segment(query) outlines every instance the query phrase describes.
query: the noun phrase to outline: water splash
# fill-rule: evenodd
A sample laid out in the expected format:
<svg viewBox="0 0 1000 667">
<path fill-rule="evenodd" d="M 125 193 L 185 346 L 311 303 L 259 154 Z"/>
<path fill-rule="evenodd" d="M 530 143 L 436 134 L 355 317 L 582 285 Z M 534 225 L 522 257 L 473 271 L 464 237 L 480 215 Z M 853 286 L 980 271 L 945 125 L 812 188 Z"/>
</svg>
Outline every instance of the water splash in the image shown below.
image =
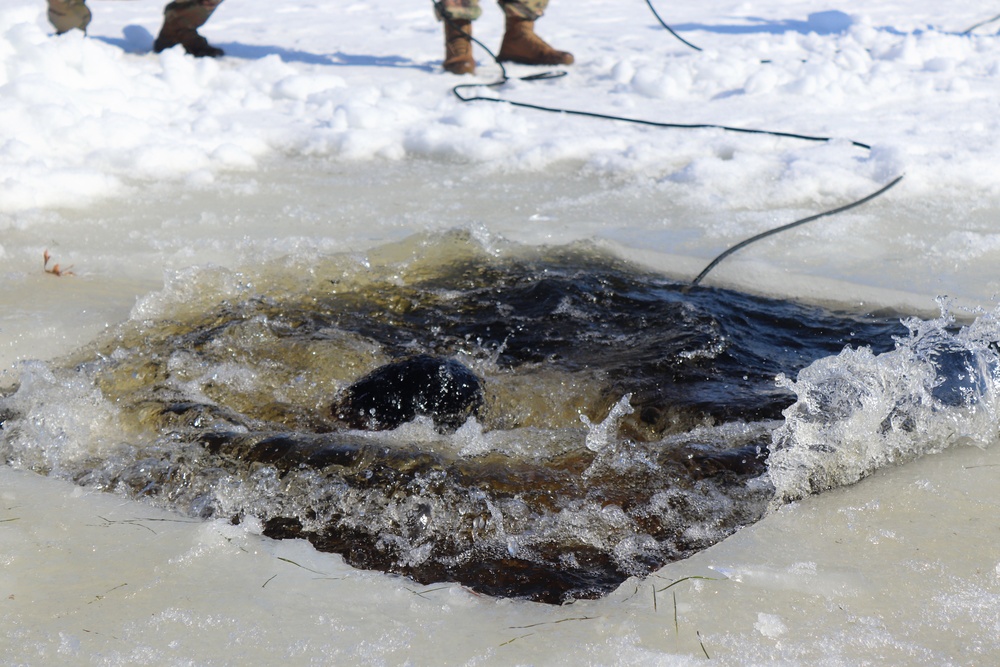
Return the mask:
<svg viewBox="0 0 1000 667">
<path fill-rule="evenodd" d="M 954 318 L 944 303 L 941 317 L 932 320 L 906 319 L 908 335 L 896 337 L 896 348 L 877 355 L 867 348 L 847 348 L 837 355 L 817 360 L 799 372 L 795 381 L 781 374 L 778 385 L 795 393 L 797 400 L 784 413 L 785 421 L 774 434 L 768 472 L 776 491 L 776 501 L 782 502 L 843 485 L 852 484 L 884 466 L 902 463 L 958 443 L 986 447 L 997 440 L 997 383 L 1000 364 L 996 346 L 1000 338 L 999 311 L 981 314 L 967 326 L 956 327 Z"/>
<path fill-rule="evenodd" d="M 587 426 L 587 432 L 585 442 L 587 448 L 594 452 L 600 452 L 611 442 L 617 433 L 622 418 L 633 413 L 635 409 L 630 405 L 631 394 L 625 394 L 611 409 L 605 419 L 598 424 L 592 424 L 585 414 L 580 415 L 581 422 Z"/>
<path fill-rule="evenodd" d="M 762 517 L 778 486 L 780 499 L 855 480 L 865 471 L 904 457 L 866 433 L 881 428 L 890 440 L 910 431 L 915 410 L 929 401 L 951 410 L 967 409 L 986 386 L 963 369 L 979 368 L 980 349 L 931 354 L 914 343 L 948 327 L 916 323 L 840 313 L 716 289 L 690 289 L 584 245 L 546 249 L 484 247 L 472 234 L 426 235 L 378 249 L 365 258 L 339 256 L 298 268 L 292 260 L 236 274 L 217 269 L 179 273 L 162 293 L 143 300 L 129 323 L 66 360 L 25 366 L 20 386 L 0 401 L 0 450 L 9 464 L 151 501 L 194 516 L 259 521 L 266 536 L 307 538 L 319 549 L 341 553 L 350 564 L 405 574 L 421 582 L 458 581 L 485 593 L 554 602 L 603 595 L 623 581 L 705 548 Z M 355 431 L 334 419 L 330 404 L 341 390 L 386 362 L 419 355 L 457 359 L 477 373 L 485 398 L 477 416 L 453 432 L 444 432 L 425 416 L 382 432 Z M 769 447 L 775 450 L 769 476 L 762 476 Z M 955 367 L 949 382 L 937 382 L 942 369 Z"/>
</svg>

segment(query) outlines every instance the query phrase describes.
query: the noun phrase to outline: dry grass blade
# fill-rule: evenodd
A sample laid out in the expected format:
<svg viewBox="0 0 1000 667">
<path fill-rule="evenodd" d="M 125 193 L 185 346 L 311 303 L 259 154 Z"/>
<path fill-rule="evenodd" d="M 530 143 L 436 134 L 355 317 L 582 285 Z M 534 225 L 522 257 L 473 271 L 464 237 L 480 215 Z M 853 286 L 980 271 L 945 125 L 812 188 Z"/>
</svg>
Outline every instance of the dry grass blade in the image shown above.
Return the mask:
<svg viewBox="0 0 1000 667">
<path fill-rule="evenodd" d="M 305 570 L 319 575 L 328 576 L 326 573 L 311 569 L 300 564 L 290 559 L 278 556 L 276 558 L 281 561 L 288 563 Z"/>
<path fill-rule="evenodd" d="M 696 631 L 696 635 L 698 636 L 699 643 L 706 658 L 711 660 L 711 658 L 704 644 L 699 631 Z"/>
<path fill-rule="evenodd" d="M 689 580 L 699 580 L 718 581 L 721 579 L 712 577 L 700 576 L 696 575 L 681 578 L 664 587 L 657 590 L 657 592 L 661 592 L 671 588 L 676 585 Z"/>
<path fill-rule="evenodd" d="M 509 629 L 525 629 L 547 625 L 553 625 L 573 621 L 592 620 L 599 617 L 582 616 L 584 617 L 574 617 L 566 618 L 554 621 L 548 621 L 525 625 L 523 626 L 509 626 Z"/>
</svg>

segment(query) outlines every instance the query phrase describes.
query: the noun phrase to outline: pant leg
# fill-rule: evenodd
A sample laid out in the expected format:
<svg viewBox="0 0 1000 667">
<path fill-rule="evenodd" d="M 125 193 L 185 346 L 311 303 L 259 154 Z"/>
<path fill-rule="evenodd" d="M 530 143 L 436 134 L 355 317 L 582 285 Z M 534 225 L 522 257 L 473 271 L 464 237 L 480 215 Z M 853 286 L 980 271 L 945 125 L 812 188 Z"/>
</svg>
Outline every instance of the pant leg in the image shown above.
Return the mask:
<svg viewBox="0 0 1000 667">
<path fill-rule="evenodd" d="M 169 25 L 176 29 L 195 30 L 205 24 L 222 0 L 176 0 L 167 5 L 164 10 L 164 26 Z"/>
<path fill-rule="evenodd" d="M 186 52 L 197 57 L 221 57 L 225 51 L 209 44 L 207 40 L 197 32 L 197 28 L 205 24 L 222 0 L 176 0 L 165 7 L 163 26 L 153 45 L 154 52 L 159 53 L 178 44 L 183 46 Z"/>
<path fill-rule="evenodd" d="M 85 32 L 91 20 L 92 15 L 84 0 L 48 0 L 48 18 L 51 24 L 56 28 L 57 34 L 62 34 L 74 29 L 79 29 Z"/>
<path fill-rule="evenodd" d="M 528 20 L 533 21 L 539 18 L 543 15 L 548 4 L 548 0 L 499 0 L 499 3 L 506 15 Z"/>
<path fill-rule="evenodd" d="M 442 17 L 442 13 L 452 20 L 467 20 L 472 21 L 478 19 L 481 14 L 481 8 L 479 4 L 479 0 L 438 0 L 435 4 L 435 11 L 440 21 Z"/>
</svg>

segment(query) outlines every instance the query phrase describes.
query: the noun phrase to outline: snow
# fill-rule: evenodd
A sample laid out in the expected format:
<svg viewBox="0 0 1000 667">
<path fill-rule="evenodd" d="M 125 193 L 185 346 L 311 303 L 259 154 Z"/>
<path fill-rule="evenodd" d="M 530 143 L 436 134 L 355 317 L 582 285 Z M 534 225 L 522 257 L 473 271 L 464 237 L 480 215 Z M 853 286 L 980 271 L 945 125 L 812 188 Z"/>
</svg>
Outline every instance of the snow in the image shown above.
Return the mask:
<svg viewBox="0 0 1000 667">
<path fill-rule="evenodd" d="M 202 31 L 233 55 L 222 60 L 192 59 L 177 47 L 157 56 L 147 51 L 159 24 L 155 1 L 120 3 L 95 1 L 89 38 L 78 31 L 51 37 L 39 2 L 12 0 L 0 11 L 0 93 L 4 97 L 0 212 L 85 205 L 119 195 L 131 184 L 169 180 L 205 186 L 220 172 L 256 168 L 259 159 L 277 154 L 364 161 L 433 157 L 485 164 L 495 169 L 538 172 L 566 160 L 603 173 L 636 175 L 674 184 L 679 195 L 707 205 L 723 201 L 731 209 L 812 203 L 827 204 L 864 193 L 905 171 L 909 196 L 981 199 L 998 196 L 996 87 L 1000 76 L 1000 58 L 990 26 L 965 36 L 955 28 L 980 17 L 975 3 L 954 3 L 930 25 L 911 31 L 899 27 L 888 3 L 849 12 L 785 3 L 769 8 L 716 1 L 701 9 L 664 7 L 660 11 L 705 51 L 689 50 L 661 29 L 641 2 L 617 10 L 616 20 L 601 22 L 608 9 L 595 2 L 572 10 L 556 2 L 538 32 L 580 56 L 565 78 L 536 82 L 515 81 L 482 95 L 660 122 L 718 124 L 834 138 L 830 145 L 728 134 L 717 130 L 668 131 L 538 113 L 485 103 L 462 104 L 447 92 L 455 83 L 494 81 L 500 72 L 480 49 L 479 76 L 461 79 L 440 71 L 441 37 L 430 10 L 403 13 L 391 1 L 356 3 L 345 12 L 298 6 L 276 14 L 266 2 L 225 2 Z M 500 22 L 496 10 L 480 20 L 490 44 Z M 873 145 L 871 152 L 850 147 L 849 139 Z M 510 66 L 514 77 L 536 69 Z M 902 13 L 915 22 L 909 2 Z"/>
</svg>

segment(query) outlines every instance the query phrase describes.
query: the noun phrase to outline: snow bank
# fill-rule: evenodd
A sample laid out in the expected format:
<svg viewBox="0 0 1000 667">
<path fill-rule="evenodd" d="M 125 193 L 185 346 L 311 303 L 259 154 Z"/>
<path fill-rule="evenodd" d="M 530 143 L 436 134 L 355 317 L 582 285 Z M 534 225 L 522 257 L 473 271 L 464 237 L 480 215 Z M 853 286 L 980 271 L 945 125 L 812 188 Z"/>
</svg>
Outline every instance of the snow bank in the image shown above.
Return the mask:
<svg viewBox="0 0 1000 667">
<path fill-rule="evenodd" d="M 159 55 L 148 52 L 152 31 L 158 30 L 157 2 L 97 3 L 90 38 L 76 32 L 57 37 L 48 34 L 41 0 L 9 0 L 0 15 L 0 212 L 86 205 L 100 198 L 121 196 L 137 183 L 167 180 L 206 188 L 222 170 L 253 170 L 268 154 L 317 155 L 339 160 L 393 160 L 417 156 L 505 170 L 538 171 L 560 162 L 612 174 L 653 180 L 696 204 L 736 208 L 837 203 L 865 193 L 904 171 L 910 194 L 970 198 L 999 196 L 997 87 L 1000 82 L 1000 42 L 992 35 L 966 35 L 935 29 L 907 32 L 884 26 L 866 14 L 825 11 L 765 22 L 746 16 L 732 26 L 733 15 L 705 6 L 703 23 L 679 25 L 688 37 L 707 46 L 700 54 L 685 48 L 662 31 L 642 2 L 620 8 L 624 22 L 597 22 L 607 11 L 600 2 L 552 9 L 544 24 L 552 40 L 577 52 L 577 63 L 566 77 L 542 82 L 513 82 L 492 93 L 507 99 L 665 122 L 717 124 L 832 137 L 829 144 L 702 130 L 668 130 L 539 112 L 483 102 L 462 104 L 449 91 L 460 79 L 440 72 L 440 29 L 429 11 L 401 15 L 391 0 L 379 0 L 356 7 L 364 19 L 349 23 L 330 9 L 276 14 L 265 0 L 226 2 L 206 28 L 235 41 L 221 44 L 233 55 L 219 60 L 196 60 L 175 49 Z M 478 48 L 481 82 L 493 81 L 498 71 Z M 872 144 L 871 152 L 850 145 L 850 139 Z M 536 69 L 512 66 L 513 76 Z M 126 40 L 106 35 L 122 29 Z"/>
</svg>

